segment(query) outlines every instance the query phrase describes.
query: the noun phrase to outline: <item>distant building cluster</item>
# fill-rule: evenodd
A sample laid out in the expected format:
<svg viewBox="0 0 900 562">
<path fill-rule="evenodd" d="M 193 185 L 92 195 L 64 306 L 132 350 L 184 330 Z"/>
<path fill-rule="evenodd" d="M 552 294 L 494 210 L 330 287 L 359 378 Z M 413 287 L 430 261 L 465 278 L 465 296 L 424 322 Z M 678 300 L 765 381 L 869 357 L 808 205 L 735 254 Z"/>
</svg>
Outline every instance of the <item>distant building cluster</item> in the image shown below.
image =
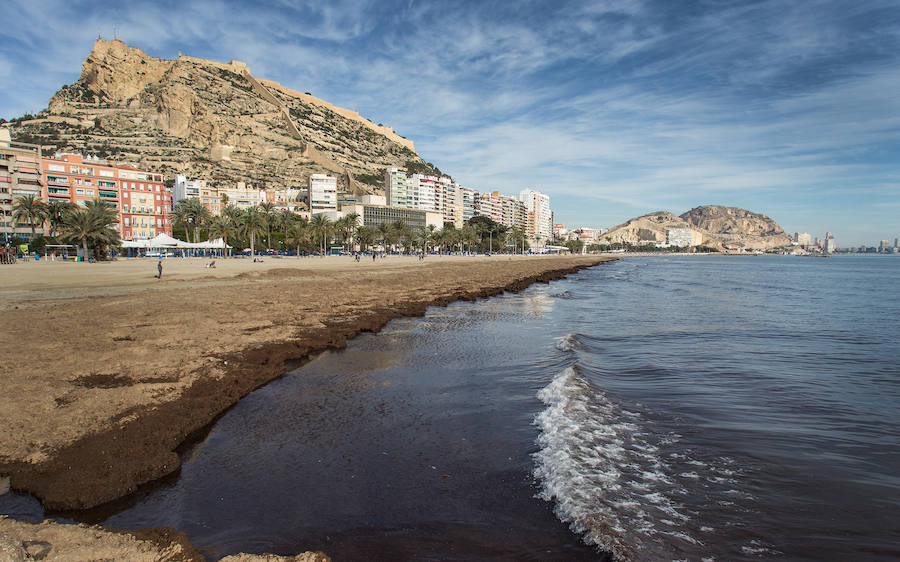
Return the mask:
<svg viewBox="0 0 900 562">
<path fill-rule="evenodd" d="M 792 238 L 792 244 L 801 251 L 808 252 L 835 253 L 837 249 L 835 239 L 831 232 L 826 232 L 824 240 L 817 237 L 813 238 L 809 233 L 803 233 L 795 232 Z"/>
<path fill-rule="evenodd" d="M 440 213 L 443 222 L 454 224 L 457 228 L 461 228 L 465 222 L 476 216 L 485 216 L 508 227 L 521 229 L 531 241 L 549 241 L 553 235 L 553 219 L 549 196 L 532 189 L 523 189 L 517 198 L 496 192 L 481 192 L 461 186 L 448 177 L 441 177 L 417 173 L 409 174 L 402 168 L 388 168 L 385 172 L 385 194 L 387 206 L 406 209 Z"/>
<path fill-rule="evenodd" d="M 600 228 L 582 227 L 570 230 L 563 224 L 554 224 L 552 228 L 553 235 L 553 239 L 563 242 L 578 240 L 582 242 L 585 246 L 598 243 L 600 237 L 608 231 L 608 229 Z"/>
</svg>

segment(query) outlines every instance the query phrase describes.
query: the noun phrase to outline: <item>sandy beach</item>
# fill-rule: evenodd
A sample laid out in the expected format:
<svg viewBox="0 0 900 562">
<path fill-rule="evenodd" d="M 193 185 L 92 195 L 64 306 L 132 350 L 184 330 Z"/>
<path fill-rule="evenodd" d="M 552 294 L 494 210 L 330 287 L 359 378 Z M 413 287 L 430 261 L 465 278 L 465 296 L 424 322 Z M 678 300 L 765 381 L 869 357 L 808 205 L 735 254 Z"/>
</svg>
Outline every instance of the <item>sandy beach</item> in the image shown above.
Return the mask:
<svg viewBox="0 0 900 562">
<path fill-rule="evenodd" d="M 0 435 L 0 475 L 10 476 L 12 488 L 34 494 L 49 509 L 84 509 L 127 495 L 138 486 L 178 470 L 177 445 L 202 429 L 241 397 L 283 373 L 285 361 L 301 359 L 318 350 L 343 346 L 348 338 L 362 331 L 376 331 L 394 316 L 422 314 L 427 306 L 522 289 L 537 281 L 546 281 L 607 260 L 599 257 L 431 256 L 425 259 L 395 256 L 356 262 L 350 257 L 306 258 L 265 258 L 262 264 L 246 259 L 217 260 L 215 269 L 207 268 L 208 259 L 164 259 L 162 279 L 156 279 L 156 260 L 136 259 L 94 264 L 38 261 L 0 268 L 0 312 L 8 329 L 0 333 L 0 341 L 10 359 L 0 366 L 4 384 L 0 405 L 4 413 Z"/>
</svg>

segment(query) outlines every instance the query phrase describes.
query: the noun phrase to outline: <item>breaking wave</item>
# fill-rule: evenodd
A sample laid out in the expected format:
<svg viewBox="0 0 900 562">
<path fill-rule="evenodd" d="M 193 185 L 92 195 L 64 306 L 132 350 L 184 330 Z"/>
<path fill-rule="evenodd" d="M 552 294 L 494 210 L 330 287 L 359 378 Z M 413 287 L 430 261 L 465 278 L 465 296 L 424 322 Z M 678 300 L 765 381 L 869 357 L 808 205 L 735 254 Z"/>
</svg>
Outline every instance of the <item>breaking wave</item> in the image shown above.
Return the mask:
<svg viewBox="0 0 900 562">
<path fill-rule="evenodd" d="M 539 427 L 538 450 L 534 455 L 534 475 L 539 487 L 538 497 L 546 501 L 553 501 L 555 514 L 586 542 L 613 554 L 619 560 L 640 560 L 661 555 L 660 550 L 677 553 L 664 546 L 674 538 L 694 546 L 703 544 L 684 529 L 691 515 L 672 498 L 684 492 L 661 458 L 660 447 L 643 428 L 641 415 L 622 408 L 580 374 L 577 366 L 570 366 L 559 372 L 549 384 L 537 393 L 547 407 L 536 416 L 534 422 Z M 668 442 L 677 441 L 677 436 L 667 435 Z"/>
</svg>

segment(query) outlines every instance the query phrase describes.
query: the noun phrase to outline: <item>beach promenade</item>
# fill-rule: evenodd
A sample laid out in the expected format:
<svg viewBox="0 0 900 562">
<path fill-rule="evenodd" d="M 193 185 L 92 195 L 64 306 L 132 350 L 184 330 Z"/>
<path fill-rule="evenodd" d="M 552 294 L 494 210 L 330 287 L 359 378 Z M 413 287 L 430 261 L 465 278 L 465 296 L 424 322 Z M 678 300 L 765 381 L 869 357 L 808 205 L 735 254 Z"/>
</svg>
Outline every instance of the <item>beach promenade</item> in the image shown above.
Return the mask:
<svg viewBox="0 0 900 562">
<path fill-rule="evenodd" d="M 217 259 L 215 269 L 207 268 L 208 259 L 163 259 L 162 279 L 156 279 L 157 260 L 137 259 L 95 264 L 39 261 L 3 267 L 0 271 L 0 309 L 6 328 L 0 335 L 8 359 L 0 367 L 5 392 L 0 393 L 0 475 L 11 476 L 12 488 L 33 493 L 50 509 L 84 509 L 127 495 L 140 485 L 178 470 L 176 447 L 188 437 L 200 433 L 216 416 L 254 389 L 283 374 L 285 361 L 302 359 L 317 350 L 339 347 L 358 332 L 379 330 L 393 316 L 422 314 L 427 306 L 522 289 L 534 282 L 550 280 L 609 259 L 595 257 L 497 256 L 466 256 L 392 257 L 356 262 L 352 257 L 266 258 L 259 264 L 247 259 Z"/>
</svg>

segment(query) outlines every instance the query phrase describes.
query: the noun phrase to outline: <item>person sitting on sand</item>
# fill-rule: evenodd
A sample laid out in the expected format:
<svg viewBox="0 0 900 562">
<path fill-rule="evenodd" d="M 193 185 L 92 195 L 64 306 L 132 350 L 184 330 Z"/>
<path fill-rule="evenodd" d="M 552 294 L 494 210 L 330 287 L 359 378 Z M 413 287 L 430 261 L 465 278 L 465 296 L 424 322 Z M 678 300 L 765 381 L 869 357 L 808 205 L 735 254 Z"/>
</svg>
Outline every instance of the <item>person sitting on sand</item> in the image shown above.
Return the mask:
<svg viewBox="0 0 900 562">
<path fill-rule="evenodd" d="M 210 268 L 215 268 L 216 266 L 216 262 L 217 261 L 213 260 L 205 267 Z"/>
</svg>

